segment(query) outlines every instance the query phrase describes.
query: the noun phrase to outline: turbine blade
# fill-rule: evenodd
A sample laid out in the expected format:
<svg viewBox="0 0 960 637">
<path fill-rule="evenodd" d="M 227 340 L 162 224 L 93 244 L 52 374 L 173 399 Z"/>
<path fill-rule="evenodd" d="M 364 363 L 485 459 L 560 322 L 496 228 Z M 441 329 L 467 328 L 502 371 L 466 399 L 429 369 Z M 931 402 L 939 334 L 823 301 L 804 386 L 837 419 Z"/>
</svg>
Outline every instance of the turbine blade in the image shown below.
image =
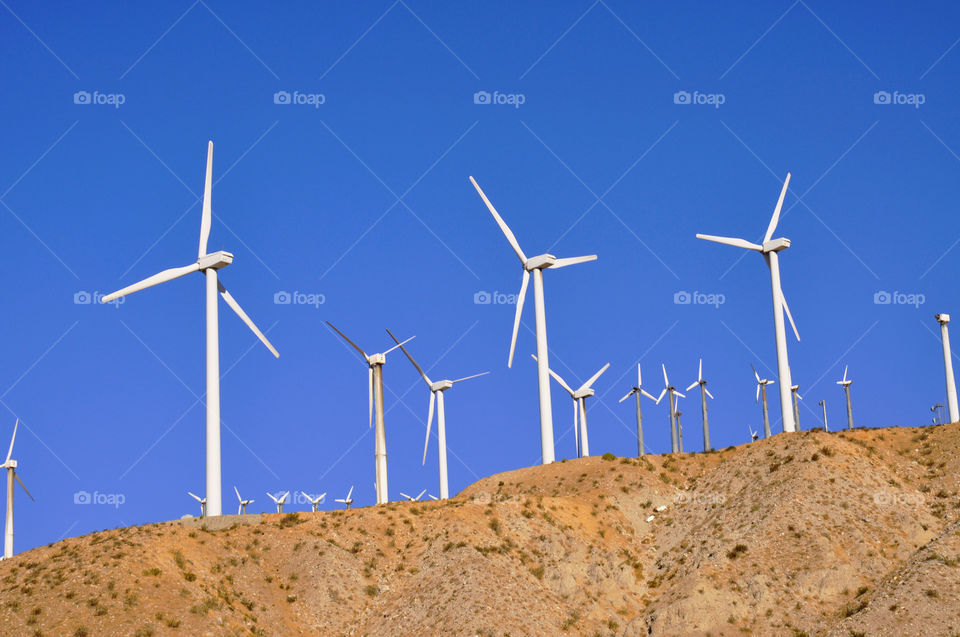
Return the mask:
<svg viewBox="0 0 960 637">
<path fill-rule="evenodd" d="M 422 369 L 416 362 L 413 358 L 411 354 L 401 345 L 399 340 L 387 328 L 387 332 L 393 340 L 397 343 L 400 348 L 417 370 L 428 385 L 428 386 L 432 384 L 430 380 Z"/>
<path fill-rule="evenodd" d="M 669 387 L 669 383 L 667 375 L 665 368 L 665 364 L 662 364 L 662 366 L 664 381 L 665 387 Z"/>
<path fill-rule="evenodd" d="M 398 493 L 404 498 L 408 500 L 412 500 L 411 496 L 408 495 L 402 492 Z"/>
<path fill-rule="evenodd" d="M 350 499 L 352 495 L 353 489 L 354 491 L 354 486 L 351 486 L 347 496 L 347 499 Z"/>
<path fill-rule="evenodd" d="M 579 402 L 578 398 L 573 400 L 574 416 L 573 427 L 575 435 L 575 444 L 577 451 L 578 458 L 580 455 L 579 427 Z"/>
<path fill-rule="evenodd" d="M 705 391 L 706 395 L 712 399 L 714 399 L 714 397 L 705 387 Z"/>
<path fill-rule="evenodd" d="M 624 396 L 618 402 L 618 403 L 622 403 L 637 391 L 636 389 L 632 389 Z"/>
<path fill-rule="evenodd" d="M 710 241 L 742 248 L 754 250 L 758 251 L 762 251 L 762 246 L 757 244 L 752 243 L 743 239 L 718 236 L 701 234 L 697 234 L 696 238 Z"/>
<path fill-rule="evenodd" d="M 589 255 L 585 256 L 557 259 L 550 267 L 550 269 L 555 269 L 586 262 L 595 261 L 599 257 L 596 255 Z"/>
<path fill-rule="evenodd" d="M 796 338 L 798 342 L 801 340 L 798 331 L 791 313 L 781 287 L 780 292 L 780 299 L 782 303 L 783 308 L 788 319 L 793 329 Z"/>
<path fill-rule="evenodd" d="M 199 263 L 194 263 L 187 266 L 167 269 L 143 280 L 102 297 L 101 302 L 106 303 L 113 300 L 133 293 L 177 278 L 199 270 Z"/>
<path fill-rule="evenodd" d="M 201 498 L 191 492 L 188 492 L 188 496 L 189 495 L 198 501 L 201 501 Z"/>
<path fill-rule="evenodd" d="M 549 374 L 572 396 L 575 392 L 565 382 L 562 378 L 551 369 L 548 369 Z M 531 356 L 534 361 L 538 361 L 537 356 L 531 353 Z"/>
<path fill-rule="evenodd" d="M 756 395 L 755 402 L 759 403 L 760 390 L 761 386 L 758 382 L 756 389 Z"/>
<path fill-rule="evenodd" d="M 279 358 L 279 353 L 265 336 L 245 312 L 220 281 L 218 281 L 218 288 L 221 295 L 228 305 L 251 330 L 276 358 Z"/>
<path fill-rule="evenodd" d="M 7 456 L 5 462 L 9 462 L 12 455 L 12 451 L 14 446 L 15 437 L 18 429 L 19 419 L 17 418 L 15 422 L 15 426 L 13 432 Z"/>
<path fill-rule="evenodd" d="M 372 427 L 373 415 L 374 385 L 373 372 L 373 367 L 371 364 L 368 368 L 368 427 Z"/>
<path fill-rule="evenodd" d="M 426 489 L 420 492 L 420 493 L 416 498 L 416 500 L 420 500 L 425 493 L 426 493 Z"/>
<path fill-rule="evenodd" d="M 843 381 L 846 381 L 847 379 L 848 365 L 846 365 L 843 377 Z"/>
<path fill-rule="evenodd" d="M 698 377 L 698 381 L 702 381 L 702 357 L 699 361 Z"/>
<path fill-rule="evenodd" d="M 422 466 L 425 465 L 426 458 L 430 436 L 431 427 L 434 413 L 436 394 L 432 390 L 430 393 L 428 416 L 428 427 L 427 427 L 423 453 Z"/>
<path fill-rule="evenodd" d="M 640 393 L 645 396 L 652 400 L 658 401 L 658 399 L 656 399 L 649 393 L 645 390 L 644 389 L 640 389 Z"/>
<path fill-rule="evenodd" d="M 473 185 L 495 219 L 500 228 L 506 237 L 508 241 L 522 263 L 526 263 L 527 259 L 513 233 L 491 203 L 474 178 L 470 176 L 470 180 Z"/>
<path fill-rule="evenodd" d="M 599 370 L 585 383 L 579 388 L 582 390 L 591 387 L 594 382 L 609 368 L 610 364 L 607 363 Z"/>
<path fill-rule="evenodd" d="M 751 364 L 751 368 L 753 371 L 756 379 L 758 383 L 760 382 L 760 378 L 757 371 L 753 365 L 754 364 Z"/>
<path fill-rule="evenodd" d="M 466 380 L 486 375 L 491 373 L 488 371 L 484 372 L 465 377 L 457 379 L 452 381 L 453 383 L 457 383 Z"/>
<path fill-rule="evenodd" d="M 790 173 L 788 173 L 784 182 L 776 207 L 764 237 L 763 242 L 766 242 L 770 240 L 776 228 L 785 196 L 788 189 L 789 182 L 791 177 Z"/>
<path fill-rule="evenodd" d="M 655 402 L 658 405 L 660 401 L 661 401 L 667 390 L 665 389 L 663 389 L 659 395 Z"/>
<path fill-rule="evenodd" d="M 519 325 L 521 318 L 524 302 L 530 276 L 529 271 L 524 270 L 519 294 L 517 298 L 515 317 L 512 334 L 508 362 L 508 368 L 511 368 L 514 355 Z"/>
<path fill-rule="evenodd" d="M 344 334 L 339 330 L 331 323 L 329 321 L 325 321 L 327 325 L 335 331 L 339 335 L 349 344 L 353 347 L 366 359 L 368 358 L 365 352 L 358 346 L 354 343 Z"/>
<path fill-rule="evenodd" d="M 405 340 L 392 347 L 384 352 L 383 353 L 384 357 L 386 355 L 412 340 L 416 337 L 412 336 Z"/>
<path fill-rule="evenodd" d="M 211 191 L 212 187 L 213 142 L 209 140 L 205 177 L 200 236 L 198 258 L 207 255 L 207 246 L 211 227 L 212 213 Z"/>
<path fill-rule="evenodd" d="M 680 392 L 676 390 L 674 390 L 674 394 L 682 398 L 686 398 L 686 396 Z"/>
<path fill-rule="evenodd" d="M 686 391 L 689 391 L 695 387 L 699 384 L 699 382 L 695 382 L 686 388 Z"/>
<path fill-rule="evenodd" d="M 638 374 L 637 379 L 638 377 L 637 387 L 641 387 L 642 385 L 641 370 L 640 364 L 638 361 L 637 368 Z"/>
<path fill-rule="evenodd" d="M 14 477 L 16 480 L 31 499 L 31 500 L 36 501 L 27 489 L 22 481 L 16 471 L 14 471 Z"/>
<path fill-rule="evenodd" d="M 242 502 L 242 499 L 236 486 L 235 487 L 235 492 L 238 498 L 238 501 Z"/>
</svg>

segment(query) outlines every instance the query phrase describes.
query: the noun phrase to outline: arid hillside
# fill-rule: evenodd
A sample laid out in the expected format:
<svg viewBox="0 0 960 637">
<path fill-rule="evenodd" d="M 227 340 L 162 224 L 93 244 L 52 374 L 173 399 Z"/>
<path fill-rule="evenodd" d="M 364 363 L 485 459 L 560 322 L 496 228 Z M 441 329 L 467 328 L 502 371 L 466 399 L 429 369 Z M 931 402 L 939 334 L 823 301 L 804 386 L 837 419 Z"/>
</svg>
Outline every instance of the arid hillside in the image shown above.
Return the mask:
<svg viewBox="0 0 960 637">
<path fill-rule="evenodd" d="M 0 635 L 490 635 L 833 635 L 960 635 L 960 423 L 945 426 L 789 434 L 713 453 L 635 458 L 595 457 L 512 471 L 481 480 L 448 502 L 402 503 L 345 511 L 237 516 L 132 527 L 68 539 L 0 562 Z"/>
</svg>

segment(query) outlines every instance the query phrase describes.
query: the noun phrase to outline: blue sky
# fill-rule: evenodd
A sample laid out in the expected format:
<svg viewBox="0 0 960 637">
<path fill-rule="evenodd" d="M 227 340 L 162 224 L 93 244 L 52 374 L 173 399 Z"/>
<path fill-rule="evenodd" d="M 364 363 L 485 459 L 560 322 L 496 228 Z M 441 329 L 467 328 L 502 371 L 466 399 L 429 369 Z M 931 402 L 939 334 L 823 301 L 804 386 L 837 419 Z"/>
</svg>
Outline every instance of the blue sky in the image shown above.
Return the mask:
<svg viewBox="0 0 960 637">
<path fill-rule="evenodd" d="M 204 283 L 195 275 L 132 296 L 116 307 L 81 302 L 196 258 L 206 140 L 215 141 L 212 248 L 236 255 L 221 279 L 282 353 L 278 361 L 221 305 L 224 510 L 233 510 L 233 484 L 265 511 L 268 491 L 302 489 L 340 498 L 354 484 L 358 505 L 373 503 L 373 434 L 367 429 L 365 365 L 323 325 L 329 319 L 369 352 L 388 348 L 387 326 L 401 337 L 416 335 L 410 349 L 435 379 L 492 371 L 446 394 L 451 488 L 456 492 L 480 477 L 540 461 L 532 305 L 526 308 L 513 370 L 505 368 L 514 306 L 474 303 L 477 293 L 517 294 L 520 265 L 467 179 L 474 175 L 530 254 L 599 255 L 599 261 L 545 274 L 551 365 L 573 385 L 611 362 L 589 406 L 591 452 L 635 455 L 633 407 L 615 402 L 630 388 L 638 359 L 651 392 L 659 391 L 661 362 L 683 387 L 694 380 L 701 355 L 710 389 L 713 445 L 741 444 L 762 423 L 749 364 L 776 377 L 769 276 L 759 256 L 694 239 L 697 232 L 758 239 L 764 232 L 787 171 L 793 175 L 778 233 L 794 243 L 781 257 L 783 285 L 803 340 L 789 342 L 793 376 L 805 398 L 800 425 L 812 426 L 825 397 L 832 426 L 844 422 L 843 392 L 835 383 L 850 364 L 855 420 L 859 426 L 925 425 L 945 392 L 936 312 L 960 312 L 956 305 L 960 123 L 957 119 L 960 9 L 955 3 L 632 3 L 615 0 L 539 4 L 466 2 L 264 3 L 50 4 L 2 0 L 0 239 L 5 267 L 5 338 L 0 338 L 0 437 L 5 445 L 17 415 L 23 423 L 15 454 L 36 503 L 17 492 L 17 550 L 94 530 L 174 518 L 198 508 L 185 493 L 203 491 Z M 429 393 L 410 364 L 395 352 L 385 369 L 390 496 L 437 489 L 435 440 L 424 468 L 420 462 Z M 557 458 L 574 456 L 570 398 L 553 385 Z M 647 447 L 656 454 L 669 449 L 666 402 L 645 405 Z M 698 407 L 693 394 L 682 403 L 686 449 L 701 447 Z M 685 291 L 723 300 L 715 305 L 674 302 Z M 281 292 L 296 293 L 323 303 L 274 303 Z M 74 504 L 81 490 L 116 504 Z M 474 103 L 481 90 L 502 103 Z"/>
</svg>

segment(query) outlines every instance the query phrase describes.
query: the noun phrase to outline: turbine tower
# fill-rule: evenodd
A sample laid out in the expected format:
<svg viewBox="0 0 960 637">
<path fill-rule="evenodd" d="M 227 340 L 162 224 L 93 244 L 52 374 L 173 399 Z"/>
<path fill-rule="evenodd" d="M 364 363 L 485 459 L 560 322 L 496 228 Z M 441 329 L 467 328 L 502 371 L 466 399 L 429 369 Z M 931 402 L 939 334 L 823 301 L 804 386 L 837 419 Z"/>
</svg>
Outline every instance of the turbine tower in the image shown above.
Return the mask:
<svg viewBox="0 0 960 637">
<path fill-rule="evenodd" d="M 445 413 L 444 392 L 459 382 L 488 374 L 488 371 L 454 380 L 442 380 L 435 382 L 431 381 L 409 352 L 402 345 L 388 329 L 388 333 L 397 344 L 419 373 L 426 383 L 431 393 L 429 403 L 428 418 L 422 463 L 425 465 L 434 411 L 435 401 L 437 408 L 438 430 L 438 443 L 440 486 L 441 499 L 449 499 L 449 494 L 446 436 L 445 425 Z"/>
<path fill-rule="evenodd" d="M 824 431 L 829 432 L 827 421 L 827 418 L 825 404 L 825 400 L 820 400 L 818 404 L 822 407 L 823 420 L 824 424 Z"/>
<path fill-rule="evenodd" d="M 948 325 L 950 318 L 949 314 L 937 314 L 936 319 L 940 325 L 944 358 L 946 381 L 947 399 L 948 411 L 950 422 L 955 422 L 960 421 L 960 410 L 958 406 L 956 387 L 952 363 L 951 351 L 948 330 Z"/>
<path fill-rule="evenodd" d="M 848 366 L 845 366 L 844 376 L 842 380 L 837 382 L 836 384 L 841 385 L 844 390 L 846 398 L 847 413 L 848 419 L 848 429 L 854 429 L 852 414 L 852 410 L 850 394 L 850 386 L 852 383 L 852 379 L 847 379 Z"/>
<path fill-rule="evenodd" d="M 196 495 L 189 491 L 188 494 L 199 502 L 201 509 L 201 517 L 207 517 L 207 498 L 202 498 Z"/>
<path fill-rule="evenodd" d="M 761 380 L 755 368 L 751 363 L 751 368 L 753 369 L 757 384 L 756 395 L 756 401 L 759 402 L 762 395 L 762 400 L 764 431 L 764 438 L 770 438 L 772 435 L 769 422 L 768 405 L 767 401 L 766 386 L 775 382 L 775 381 L 765 378 Z"/>
<path fill-rule="evenodd" d="M 246 509 L 248 505 L 255 501 L 252 499 L 246 500 L 242 499 L 236 486 L 235 487 L 235 492 L 237 496 L 238 500 L 238 510 L 237 515 L 246 514 Z"/>
<path fill-rule="evenodd" d="M 3 559 L 11 558 L 13 556 L 14 528 L 14 481 L 18 482 L 23 489 L 32 500 L 34 500 L 33 496 L 28 491 L 16 471 L 18 465 L 17 461 L 11 458 L 19 420 L 17 418 L 14 428 L 7 456 L 2 468 L 7 469 L 7 490 L 4 547 Z"/>
<path fill-rule="evenodd" d="M 543 269 L 555 269 L 585 262 L 597 260 L 597 255 L 558 259 L 552 254 L 542 254 L 528 259 L 522 250 L 514 235 L 471 175 L 470 180 L 502 231 L 521 262 L 523 269 L 521 288 L 517 300 L 515 317 L 507 366 L 511 368 L 523 306 L 531 273 L 533 272 L 536 334 L 536 352 L 538 359 L 538 379 L 542 458 L 542 464 L 551 464 L 555 459 L 552 412 L 549 378 L 548 352 L 543 285 Z"/>
<path fill-rule="evenodd" d="M 638 457 L 645 455 L 645 450 L 642 425 L 641 394 L 652 400 L 657 401 L 654 397 L 641 387 L 642 383 L 640 364 L 638 362 L 637 367 L 638 372 L 637 383 L 628 394 L 621 398 L 619 402 L 623 402 L 632 395 L 636 395 L 636 410 L 637 428 L 638 450 Z"/>
<path fill-rule="evenodd" d="M 698 372 L 698 380 L 690 385 L 687 389 L 687 392 L 699 385 L 701 392 L 703 430 L 704 436 L 704 451 L 708 452 L 712 450 L 709 434 L 708 416 L 707 397 L 714 398 L 706 388 L 707 381 L 703 379 L 702 372 L 702 359 L 701 357 Z"/>
<path fill-rule="evenodd" d="M 796 384 L 791 386 L 792 401 L 795 421 L 797 431 L 801 430 L 799 415 L 799 405 L 798 400 L 803 400 L 802 396 L 798 392 L 799 386 L 800 385 Z"/>
<path fill-rule="evenodd" d="M 681 419 L 682 412 L 679 409 L 679 396 L 675 398 L 676 402 L 675 409 L 675 414 L 677 429 L 678 441 L 679 453 L 684 453 L 683 442 L 683 437 Z"/>
<path fill-rule="evenodd" d="M 377 504 L 384 504 L 389 500 L 388 492 L 386 446 L 384 418 L 385 414 L 383 398 L 383 369 L 387 354 L 416 337 L 411 337 L 384 352 L 368 355 L 330 322 L 326 321 L 327 325 L 349 344 L 361 354 L 368 366 L 368 426 L 372 427 L 376 413 L 375 448 L 376 492 Z"/>
<path fill-rule="evenodd" d="M 342 499 L 335 499 L 336 502 L 344 504 L 346 509 L 350 509 L 353 503 L 352 494 L 354 488 L 352 485 L 346 497 Z"/>
<path fill-rule="evenodd" d="M 211 140 L 208 146 L 198 258 L 195 263 L 181 267 L 168 269 L 132 285 L 102 297 L 104 303 L 194 272 L 202 272 L 205 278 L 206 334 L 206 461 L 205 497 L 207 501 L 207 513 L 212 516 L 222 516 L 220 416 L 219 328 L 217 292 L 276 358 L 280 356 L 277 351 L 218 279 L 218 270 L 231 264 L 234 256 L 227 251 L 206 252 L 212 221 L 212 176 L 213 144 Z"/>
<path fill-rule="evenodd" d="M 306 498 L 311 505 L 312 509 L 312 512 L 316 513 L 318 511 L 318 507 L 323 501 L 325 497 L 326 493 L 321 494 L 315 498 L 311 496 L 305 492 L 301 491 L 302 495 Z"/>
<path fill-rule="evenodd" d="M 574 404 L 574 423 L 575 441 L 577 448 L 577 458 L 589 457 L 589 449 L 585 402 L 586 398 L 594 395 L 595 391 L 591 386 L 606 370 L 611 364 L 607 363 L 589 379 L 576 390 L 572 389 L 561 377 L 552 370 L 548 370 L 551 376 L 570 394 Z M 531 355 L 533 359 L 537 360 L 536 355 Z"/>
<path fill-rule="evenodd" d="M 660 402 L 666 393 L 669 393 L 670 420 L 672 453 L 676 453 L 680 450 L 680 446 L 676 421 L 676 405 L 674 396 L 678 395 L 685 398 L 685 395 L 681 394 L 674 386 L 670 385 L 664 363 L 662 365 L 663 374 L 665 386 L 656 400 L 656 405 Z"/>
<path fill-rule="evenodd" d="M 277 509 L 277 513 L 283 513 L 283 507 L 289 495 L 289 491 L 284 493 L 278 498 L 268 492 L 267 495 L 273 500 L 276 505 Z"/>
<path fill-rule="evenodd" d="M 792 432 L 796 429 L 790 405 L 790 389 L 792 385 L 787 350 L 787 346 L 783 316 L 786 313 L 798 342 L 800 337 L 782 291 L 779 264 L 779 252 L 791 246 L 788 238 L 771 239 L 776 228 L 791 176 L 788 172 L 775 209 L 761 244 L 752 243 L 743 239 L 697 234 L 697 238 L 756 251 L 762 254 L 770 271 L 772 292 L 775 336 L 777 352 L 780 401 L 782 420 L 785 432 Z"/>
</svg>

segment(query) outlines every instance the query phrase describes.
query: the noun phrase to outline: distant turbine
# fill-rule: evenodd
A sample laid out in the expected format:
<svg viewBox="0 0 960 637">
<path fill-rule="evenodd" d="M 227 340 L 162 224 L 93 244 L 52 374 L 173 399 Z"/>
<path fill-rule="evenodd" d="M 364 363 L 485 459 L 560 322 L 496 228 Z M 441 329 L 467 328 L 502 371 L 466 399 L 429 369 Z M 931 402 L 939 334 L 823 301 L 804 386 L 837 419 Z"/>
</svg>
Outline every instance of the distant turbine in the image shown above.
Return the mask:
<svg viewBox="0 0 960 637">
<path fill-rule="evenodd" d="M 435 496 L 431 494 L 428 494 L 428 497 L 432 500 L 437 501 L 440 499 Z"/>
<path fill-rule="evenodd" d="M 425 489 L 416 496 L 411 496 L 401 492 L 400 495 L 408 501 L 415 502 L 419 501 L 424 495 L 428 491 Z"/>
<path fill-rule="evenodd" d="M 471 175 L 470 180 L 492 215 L 520 260 L 524 269 L 520 291 L 517 299 L 515 317 L 507 366 L 511 368 L 523 306 L 531 272 L 533 273 L 536 329 L 536 352 L 538 359 L 538 379 L 542 456 L 542 464 L 551 464 L 555 459 L 552 412 L 549 382 L 548 352 L 543 285 L 543 270 L 548 268 L 555 269 L 585 262 L 596 260 L 598 255 L 593 255 L 559 259 L 549 254 L 542 254 L 528 259 L 520 247 L 514 235 Z"/>
<path fill-rule="evenodd" d="M 790 176 L 788 172 L 774 212 L 760 246 L 742 239 L 696 234 L 697 238 L 757 251 L 763 255 L 770 271 L 771 279 L 775 333 L 778 363 L 778 372 L 782 422 L 785 432 L 792 432 L 796 429 L 790 407 L 790 389 L 792 385 L 787 351 L 787 347 L 783 317 L 785 311 L 798 341 L 800 337 L 784 297 L 781 286 L 778 253 L 790 246 L 790 240 L 785 238 L 771 239 L 776 229 L 784 199 L 789 186 Z"/>
<path fill-rule="evenodd" d="M 707 397 L 714 398 L 712 394 L 706 389 L 707 381 L 703 379 L 702 372 L 702 359 L 701 357 L 698 370 L 698 380 L 690 385 L 687 389 L 687 392 L 699 385 L 701 390 L 702 414 L 704 441 L 704 451 L 711 451 L 712 449 L 710 442 L 709 432 L 708 417 Z"/>
<path fill-rule="evenodd" d="M 233 254 L 223 251 L 208 253 L 207 248 L 212 219 L 212 209 L 211 205 L 213 145 L 212 140 L 208 146 L 198 258 L 195 263 L 182 267 L 168 269 L 103 297 L 104 303 L 194 272 L 202 272 L 206 280 L 205 305 L 206 309 L 206 462 L 205 497 L 208 501 L 207 512 L 212 516 L 222 516 L 220 417 L 219 329 L 217 291 L 227 304 L 251 330 L 276 358 L 280 355 L 218 279 L 218 270 L 233 263 Z"/>
<path fill-rule="evenodd" d="M 761 379 L 759 376 L 755 367 L 751 364 L 757 382 L 756 401 L 759 402 L 761 395 L 763 400 L 762 404 L 763 412 L 764 434 L 764 438 L 768 438 L 772 436 L 769 421 L 768 407 L 766 389 L 766 385 L 776 382 L 767 378 Z"/>
<path fill-rule="evenodd" d="M 267 495 L 275 502 L 277 509 L 277 513 L 283 513 L 283 507 L 289 495 L 289 491 L 286 492 L 278 498 L 268 492 Z"/>
<path fill-rule="evenodd" d="M 594 395 L 595 391 L 591 386 L 606 370 L 611 365 L 607 363 L 575 391 L 556 373 L 552 369 L 548 370 L 551 376 L 570 394 L 574 404 L 574 421 L 573 425 L 578 457 L 589 457 L 589 451 L 588 434 L 585 403 L 586 398 Z M 537 361 L 536 355 L 531 355 L 533 359 Z"/>
<path fill-rule="evenodd" d="M 449 486 L 448 482 L 444 392 L 456 383 L 488 374 L 491 372 L 484 372 L 454 380 L 442 380 L 435 382 L 431 381 L 409 353 L 389 330 L 386 330 L 423 378 L 431 392 L 429 404 L 428 418 L 422 463 L 425 464 L 434 410 L 435 400 L 437 405 L 438 427 L 438 444 L 441 499 L 449 499 Z"/>
<path fill-rule="evenodd" d="M 361 354 L 368 366 L 368 426 L 373 426 L 374 413 L 376 413 L 375 448 L 375 461 L 377 504 L 387 503 L 389 497 L 387 474 L 386 442 L 385 435 L 383 391 L 383 366 L 386 360 L 386 355 L 416 337 L 411 337 L 384 352 L 368 355 L 330 322 L 326 321 L 327 325 L 331 328 L 349 344 Z"/>
<path fill-rule="evenodd" d="M 236 486 L 235 487 L 235 492 L 237 496 L 238 500 L 238 510 L 237 515 L 246 514 L 246 509 L 248 505 L 255 501 L 252 499 L 246 500 L 242 499 Z"/>
<path fill-rule="evenodd" d="M 652 400 L 657 401 L 654 397 L 641 387 L 642 383 L 640 365 L 638 362 L 637 367 L 638 372 L 637 383 L 628 394 L 621 398 L 619 402 L 623 402 L 632 395 L 636 395 L 636 411 L 637 427 L 638 449 L 638 457 L 645 455 L 645 450 L 642 425 L 641 394 Z"/>
<path fill-rule="evenodd" d="M 19 421 L 17 418 L 14 428 L 7 456 L 4 463 L 0 468 L 7 468 L 7 492 L 5 525 L 4 548 L 3 558 L 5 559 L 13 557 L 14 527 L 14 480 L 16 480 L 31 499 L 35 500 L 29 492 L 17 474 L 16 469 L 18 465 L 16 460 L 11 459 L 14 443 Z"/>
<path fill-rule="evenodd" d="M 678 395 L 685 398 L 685 395 L 681 394 L 674 386 L 670 385 L 664 365 L 662 364 L 663 373 L 665 386 L 656 400 L 656 405 L 664 398 L 664 394 L 669 392 L 670 421 L 671 431 L 671 435 L 672 453 L 677 453 L 680 449 L 679 436 L 676 421 L 676 413 L 674 395 Z"/>
<path fill-rule="evenodd" d="M 756 442 L 759 438 L 759 437 L 758 433 L 754 431 L 750 425 L 748 425 L 748 427 L 750 434 L 751 438 L 751 442 Z"/>
<path fill-rule="evenodd" d="M 201 517 L 207 517 L 207 498 L 202 498 L 196 495 L 189 491 L 188 494 L 195 499 L 200 503 L 201 511 Z"/>
<path fill-rule="evenodd" d="M 318 512 L 318 507 L 323 501 L 325 497 L 326 493 L 324 493 L 314 498 L 305 492 L 301 491 L 302 495 L 310 502 L 312 508 L 312 512 Z"/>
<path fill-rule="evenodd" d="M 960 421 L 960 409 L 958 409 L 957 393 L 952 363 L 951 351 L 948 330 L 948 325 L 950 318 L 949 314 L 937 314 L 936 318 L 940 325 L 944 358 L 946 382 L 948 411 L 950 422 L 955 422 Z"/>
<path fill-rule="evenodd" d="M 825 404 L 825 400 L 820 400 L 818 404 L 822 407 L 824 427 L 825 432 L 829 432 L 827 421 L 827 418 Z"/>
<path fill-rule="evenodd" d="M 798 394 L 799 385 L 796 384 L 791 386 L 792 399 L 795 422 L 797 431 L 801 430 L 799 415 L 799 411 L 798 400 L 803 400 L 802 396 Z"/>
<path fill-rule="evenodd" d="M 845 392 L 847 409 L 848 423 L 848 429 L 853 429 L 854 427 L 853 423 L 851 402 L 850 393 L 850 386 L 852 383 L 852 379 L 848 380 L 847 377 L 848 366 L 845 366 L 844 375 L 842 380 L 837 382 L 836 384 L 841 385 Z"/>
<path fill-rule="evenodd" d="M 347 495 L 344 499 L 335 499 L 336 502 L 344 504 L 346 509 L 350 509 L 353 503 L 352 494 L 354 488 L 352 485 Z"/>
</svg>

